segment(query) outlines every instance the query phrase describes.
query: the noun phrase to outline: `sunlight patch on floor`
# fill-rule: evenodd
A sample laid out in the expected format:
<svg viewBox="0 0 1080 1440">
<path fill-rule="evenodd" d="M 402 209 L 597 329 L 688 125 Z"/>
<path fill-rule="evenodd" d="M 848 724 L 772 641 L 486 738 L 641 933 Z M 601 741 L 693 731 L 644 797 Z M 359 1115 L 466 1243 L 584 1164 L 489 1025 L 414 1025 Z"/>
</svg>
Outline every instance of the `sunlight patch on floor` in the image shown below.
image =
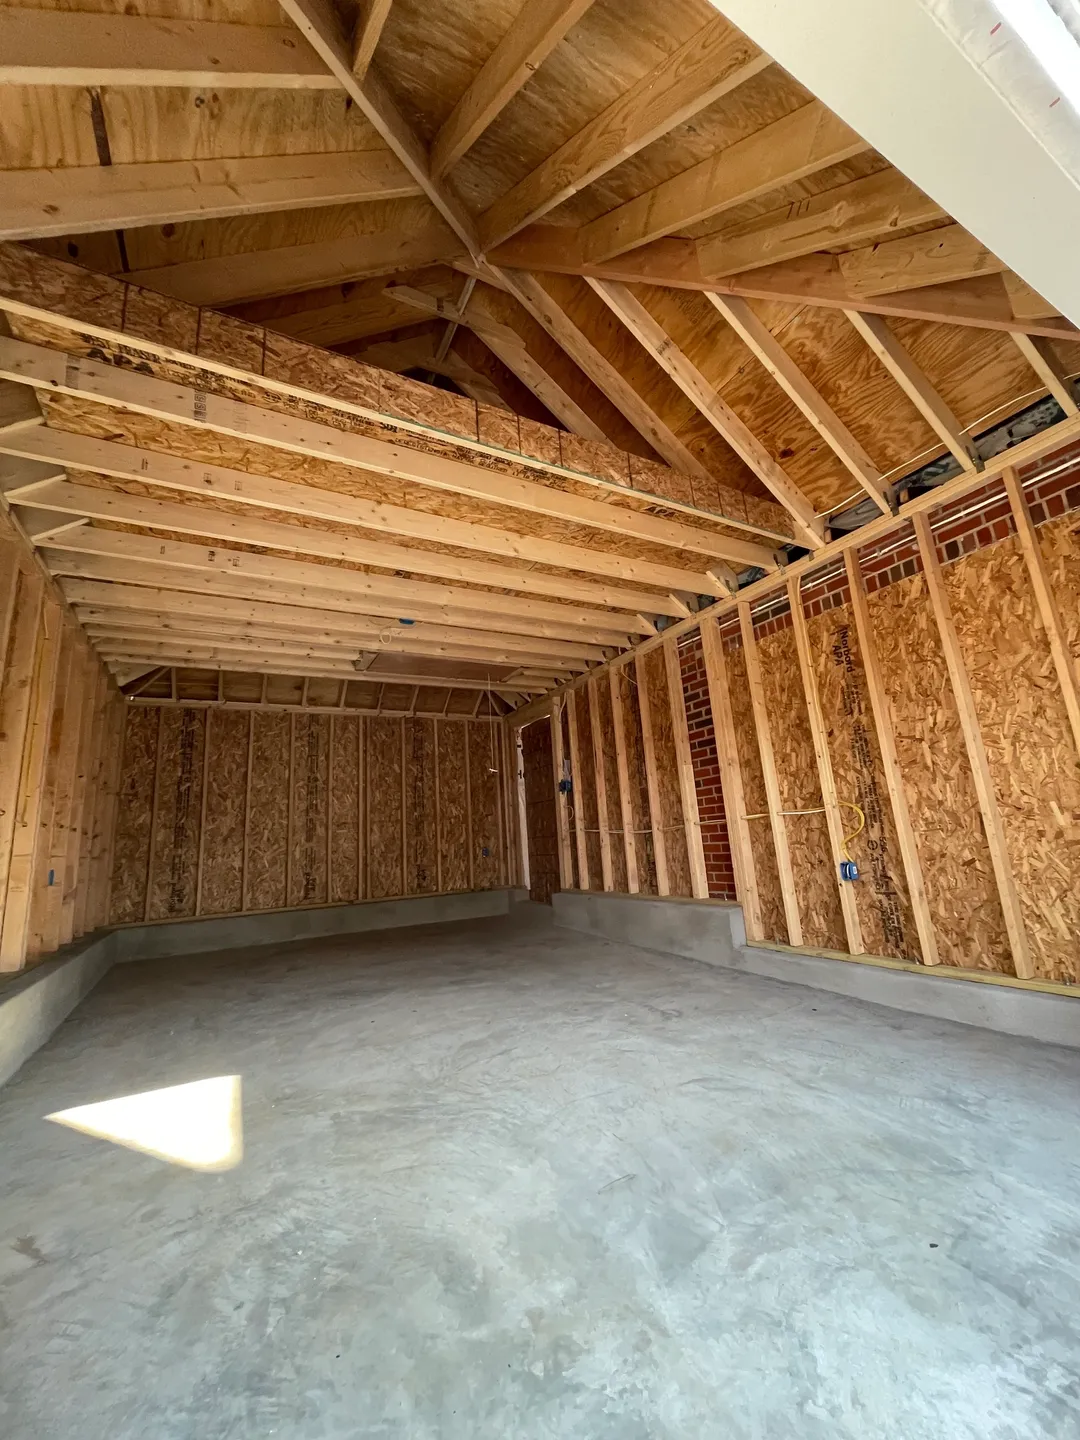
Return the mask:
<svg viewBox="0 0 1080 1440">
<path fill-rule="evenodd" d="M 120 1097 L 54 1113 L 44 1118 L 88 1135 L 107 1140 L 178 1165 L 205 1171 L 226 1171 L 241 1163 L 243 1152 L 240 1075 L 214 1077 Z"/>
</svg>

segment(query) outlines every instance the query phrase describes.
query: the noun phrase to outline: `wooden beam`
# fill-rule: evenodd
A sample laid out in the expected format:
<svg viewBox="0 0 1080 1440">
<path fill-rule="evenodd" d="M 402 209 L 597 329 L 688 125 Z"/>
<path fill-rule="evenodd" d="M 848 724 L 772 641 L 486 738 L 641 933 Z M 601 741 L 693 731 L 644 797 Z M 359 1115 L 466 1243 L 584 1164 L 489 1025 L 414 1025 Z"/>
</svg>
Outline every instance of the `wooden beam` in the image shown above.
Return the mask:
<svg viewBox="0 0 1080 1440">
<path fill-rule="evenodd" d="M 858 298 L 965 280 L 983 274 L 1001 274 L 1008 267 L 961 226 L 955 224 L 844 253 L 839 256 L 840 271 L 852 293 Z"/>
<path fill-rule="evenodd" d="M 941 206 L 921 192 L 898 171 L 888 169 L 811 196 L 795 200 L 783 208 L 704 237 L 697 242 L 697 257 L 704 273 L 717 278 L 802 257 L 818 251 L 844 246 L 854 247 L 904 229 L 938 222 L 948 218 Z"/>
<path fill-rule="evenodd" d="M 567 890 L 574 889 L 573 860 L 571 846 L 569 814 L 569 796 L 562 786 L 562 782 L 566 777 L 566 767 L 562 729 L 562 718 L 564 701 L 560 700 L 552 704 L 550 719 L 555 793 L 555 805 L 559 850 L 560 889 Z"/>
<path fill-rule="evenodd" d="M 513 22 L 438 132 L 431 147 L 431 170 L 434 178 L 439 179 L 459 161 L 519 90 L 523 88 L 550 53 L 589 8 L 593 0 L 531 0 L 514 18 Z"/>
<path fill-rule="evenodd" d="M 1045 338 L 1013 331 L 1012 338 L 1023 356 L 1050 394 L 1062 408 L 1066 415 L 1076 415 L 1079 411 L 1072 382 L 1066 373 L 1051 345 Z"/>
<path fill-rule="evenodd" d="M 664 659 L 685 835 L 691 880 L 693 898 L 708 899 L 709 891 L 692 756 L 690 744 L 677 639 L 662 644 Z"/>
<path fill-rule="evenodd" d="M 628 892 L 636 895 L 640 890 L 640 881 L 635 813 L 631 797 L 628 741 L 621 683 L 625 670 L 612 668 L 607 671 L 613 720 L 620 807 Z"/>
<path fill-rule="evenodd" d="M 1016 975 L 1020 978 L 1033 978 L 1034 965 L 1011 864 L 1005 834 L 966 666 L 964 662 L 928 516 L 920 512 L 912 517 L 925 579 L 957 709 L 989 851 Z"/>
<path fill-rule="evenodd" d="M 596 679 L 590 679 L 586 686 L 588 701 L 589 727 L 593 757 L 594 786 L 597 811 L 601 861 L 602 884 L 605 891 L 614 891 L 614 879 L 609 807 L 605 766 L 605 746 L 599 723 L 598 692 Z"/>
<path fill-rule="evenodd" d="M 501 198 L 480 219 L 480 236 L 485 251 L 531 223 L 632 155 L 766 68 L 772 62 L 720 16 L 705 25 Z"/>
<path fill-rule="evenodd" d="M 1058 317 L 1061 313 L 1055 307 L 1014 272 L 1007 270 L 1002 275 L 1005 288 L 1014 316 L 1019 320 L 1041 320 Z"/>
<path fill-rule="evenodd" d="M 883 770 L 922 960 L 929 967 L 941 962 L 926 892 L 925 882 L 897 751 L 890 703 L 877 651 L 863 576 L 856 548 L 845 551 L 845 563 L 854 625 Z"/>
<path fill-rule="evenodd" d="M 778 877 L 789 945 L 799 949 L 803 944 L 803 932 L 780 790 L 758 650 L 749 603 L 741 600 L 737 606 L 749 694 L 754 722 Z"/>
<path fill-rule="evenodd" d="M 791 515 L 799 542 L 815 549 L 823 543 L 823 526 L 809 501 L 746 425 L 721 398 L 694 364 L 677 346 L 642 303 L 627 287 L 610 282 L 591 279 L 587 282 L 710 423 Z"/>
<path fill-rule="evenodd" d="M 885 491 L 881 473 L 863 447 L 820 393 L 797 366 L 767 326 L 759 319 L 746 300 L 709 292 L 707 297 L 750 349 L 754 355 L 819 433 L 882 513 L 889 513 L 891 509 Z"/>
<path fill-rule="evenodd" d="M 840 863 L 845 858 L 844 841 L 846 822 L 841 812 L 828 745 L 828 732 L 821 704 L 802 599 L 800 578 L 793 578 L 788 583 L 787 590 L 803 688 L 833 861 L 833 878 L 837 885 L 848 951 L 852 956 L 866 953 L 853 883 L 840 877 Z"/>
<path fill-rule="evenodd" d="M 901 344 L 882 317 L 853 310 L 846 310 L 847 318 L 880 362 L 920 412 L 964 470 L 974 473 L 983 468 L 983 463 L 974 445 L 951 410 Z"/>
<path fill-rule="evenodd" d="M 251 25 L 120 14 L 51 11 L 11 6 L 0 10 L 0 84 L 81 87 L 144 86 L 194 89 L 336 89 L 338 83 L 308 46 L 298 46 L 292 26 Z"/>
<path fill-rule="evenodd" d="M 352 72 L 359 84 L 363 83 L 392 5 L 392 0 L 360 0 L 358 8 L 353 38 Z"/>
<path fill-rule="evenodd" d="M 185 494 L 224 499 L 266 511 L 300 515 L 307 519 L 363 526 L 366 530 L 444 544 L 533 564 L 548 565 L 598 576 L 702 594 L 722 594 L 705 569 L 700 572 L 483 525 L 424 510 L 416 510 L 274 478 L 45 427 L 0 436 L 0 453 L 48 457 L 57 463 L 43 467 L 26 488 L 14 482 L 7 494 L 10 502 L 34 504 L 33 495 L 52 480 L 63 477 L 63 468 L 85 470 L 140 482 Z M 731 543 L 732 563 L 775 565 L 774 551 L 735 538 Z"/>
<path fill-rule="evenodd" d="M 586 579 L 540 574 L 525 567 L 515 568 L 480 560 L 464 559 L 429 550 L 417 550 L 364 538 L 343 536 L 309 526 L 287 525 L 253 515 L 238 516 L 201 505 L 153 499 L 56 480 L 34 491 L 34 510 L 44 512 L 45 523 L 29 536 L 38 544 L 56 535 L 58 514 L 115 522 L 298 555 L 309 556 L 447 580 L 630 610 L 635 613 L 680 614 L 679 606 L 667 596 Z M 702 593 L 721 593 L 714 581 Z"/>
<path fill-rule="evenodd" d="M 1078 686 L 1076 665 L 1065 626 L 1050 580 L 1044 556 L 1016 469 L 1010 466 L 1003 471 L 1003 480 L 1040 617 L 1046 636 L 1077 753 L 1080 757 L 1080 692 Z"/>
<path fill-rule="evenodd" d="M 701 621 L 700 632 L 714 734 L 720 771 L 725 814 L 729 832 L 737 896 L 742 910 L 747 939 L 759 943 L 764 937 L 758 881 L 750 834 L 741 765 L 739 758 L 732 712 L 727 668 L 717 622 L 710 618 Z"/>
<path fill-rule="evenodd" d="M 704 220 L 867 151 L 867 143 L 817 100 L 729 145 L 704 160 L 592 221 L 579 232 L 582 252 L 587 260 L 603 261 L 668 234 L 678 233 Z"/>
<path fill-rule="evenodd" d="M 0 171 L 0 240 L 18 240 L 327 206 L 406 198 L 422 194 L 420 188 L 388 150 L 361 152 L 254 157 Z"/>
<path fill-rule="evenodd" d="M 658 896 L 668 896 L 671 890 L 662 799 L 659 787 L 656 751 L 651 706 L 648 694 L 647 672 L 642 654 L 636 653 L 634 659 L 636 688 L 642 739 L 642 750 L 649 807 L 650 827 L 653 843 L 653 856 Z"/>
<path fill-rule="evenodd" d="M 573 815 L 578 871 L 578 889 L 590 890 L 591 882 L 587 843 L 587 837 L 581 757 L 582 753 L 577 711 L 577 703 L 580 692 L 572 692 L 566 697 L 573 804 Z"/>
<path fill-rule="evenodd" d="M 631 511 L 461 461 L 271 411 L 41 347 L 0 337 L 0 377 L 89 399 L 197 428 L 215 431 L 292 453 L 305 454 L 446 490 L 626 535 L 692 550 L 723 559 L 732 559 L 732 541 L 712 530 Z"/>
</svg>

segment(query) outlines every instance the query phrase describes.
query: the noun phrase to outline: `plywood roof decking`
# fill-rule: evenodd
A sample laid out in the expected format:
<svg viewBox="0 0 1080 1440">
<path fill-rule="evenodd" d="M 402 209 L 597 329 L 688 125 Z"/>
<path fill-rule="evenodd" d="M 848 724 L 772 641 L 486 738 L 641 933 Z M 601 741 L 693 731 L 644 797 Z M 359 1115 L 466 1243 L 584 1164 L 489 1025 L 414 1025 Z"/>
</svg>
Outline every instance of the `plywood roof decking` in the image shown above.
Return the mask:
<svg viewBox="0 0 1080 1440">
<path fill-rule="evenodd" d="M 450 565 L 514 563 L 568 612 L 594 582 L 684 607 L 694 588 L 665 587 L 666 571 L 700 577 L 714 558 L 677 538 L 691 530 L 757 545 L 763 558 L 787 536 L 814 546 L 825 519 L 871 494 L 807 405 L 825 406 L 884 487 L 946 451 L 944 439 L 844 316 L 844 308 L 879 314 L 954 430 L 953 450 L 1052 389 L 1070 402 L 1067 377 L 1080 372 L 1080 335 L 701 0 L 597 0 L 531 8 L 524 27 L 520 0 L 389 0 L 364 45 L 362 87 L 351 73 L 357 9 L 347 0 L 208 0 L 161 0 L 123 15 L 107 0 L 41 1 L 0 7 L 0 231 L 80 270 L 4 246 L 0 274 L 16 336 L 73 355 L 120 361 L 211 395 L 388 442 L 607 507 L 615 523 L 583 527 L 567 499 L 564 515 L 420 482 L 410 471 L 368 470 L 135 409 L 98 394 L 53 395 L 46 407 L 49 428 L 300 485 L 490 531 L 488 542 L 393 530 L 186 495 L 87 465 L 70 475 L 83 489 L 190 505 L 197 526 L 211 512 L 388 545 Z M 711 288 L 747 299 L 801 385 L 799 405 L 702 292 Z M 621 281 L 660 341 L 652 345 L 588 283 L 590 277 Z M 450 326 L 394 298 L 395 284 L 454 308 Z M 391 375 L 415 365 L 443 374 L 466 398 Z M 354 561 L 355 572 L 431 582 L 428 571 Z M 590 549 L 595 573 L 566 564 L 541 544 Z M 707 581 L 714 598 L 749 557 L 745 550 Z M 464 149 L 451 133 L 463 114 L 481 114 Z M 640 563 L 639 577 L 612 575 L 615 559 Z M 1042 352 L 1014 343 L 1010 333 L 1041 336 Z M 487 258 L 477 236 L 509 233 Z M 305 565 L 338 563 L 298 551 Z M 725 416 L 754 440 L 748 449 Z"/>
</svg>

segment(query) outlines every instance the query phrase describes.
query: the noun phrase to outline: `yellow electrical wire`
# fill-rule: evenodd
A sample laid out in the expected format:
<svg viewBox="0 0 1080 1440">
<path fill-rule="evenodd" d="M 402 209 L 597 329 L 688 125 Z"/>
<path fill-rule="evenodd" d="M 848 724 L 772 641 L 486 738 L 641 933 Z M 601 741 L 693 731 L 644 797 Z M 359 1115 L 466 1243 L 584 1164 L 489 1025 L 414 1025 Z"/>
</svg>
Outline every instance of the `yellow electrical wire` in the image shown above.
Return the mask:
<svg viewBox="0 0 1080 1440">
<path fill-rule="evenodd" d="M 855 830 L 843 837 L 840 847 L 843 857 L 851 863 L 855 863 L 852 859 L 847 847 L 865 828 L 865 815 L 861 807 L 853 802 L 838 800 L 838 804 L 854 810 L 858 816 L 859 822 Z M 787 810 L 775 812 L 780 815 L 805 815 L 826 813 L 825 807 L 817 807 L 812 809 L 798 810 Z M 770 812 L 761 812 L 754 814 L 748 814 L 744 816 L 744 820 L 749 820 L 763 818 L 770 818 Z"/>
</svg>

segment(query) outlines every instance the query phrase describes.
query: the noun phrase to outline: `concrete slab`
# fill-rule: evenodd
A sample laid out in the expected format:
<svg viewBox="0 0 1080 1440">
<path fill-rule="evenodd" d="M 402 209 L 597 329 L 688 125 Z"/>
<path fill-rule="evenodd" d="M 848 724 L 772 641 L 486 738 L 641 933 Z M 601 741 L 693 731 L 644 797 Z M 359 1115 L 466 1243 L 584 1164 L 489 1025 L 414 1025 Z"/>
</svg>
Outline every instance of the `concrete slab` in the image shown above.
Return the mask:
<svg viewBox="0 0 1080 1440">
<path fill-rule="evenodd" d="M 1080 1317 L 1079 1054 L 560 931 L 520 905 L 506 918 L 116 968 L 0 1095 L 0 1428 L 6 1440 L 375 1440 L 1060 1440 L 1080 1433 Z M 42 1117 L 69 1106 L 234 1074 L 243 1082 L 243 1163 L 222 1173 L 195 1172 L 49 1123 Z"/>
</svg>

